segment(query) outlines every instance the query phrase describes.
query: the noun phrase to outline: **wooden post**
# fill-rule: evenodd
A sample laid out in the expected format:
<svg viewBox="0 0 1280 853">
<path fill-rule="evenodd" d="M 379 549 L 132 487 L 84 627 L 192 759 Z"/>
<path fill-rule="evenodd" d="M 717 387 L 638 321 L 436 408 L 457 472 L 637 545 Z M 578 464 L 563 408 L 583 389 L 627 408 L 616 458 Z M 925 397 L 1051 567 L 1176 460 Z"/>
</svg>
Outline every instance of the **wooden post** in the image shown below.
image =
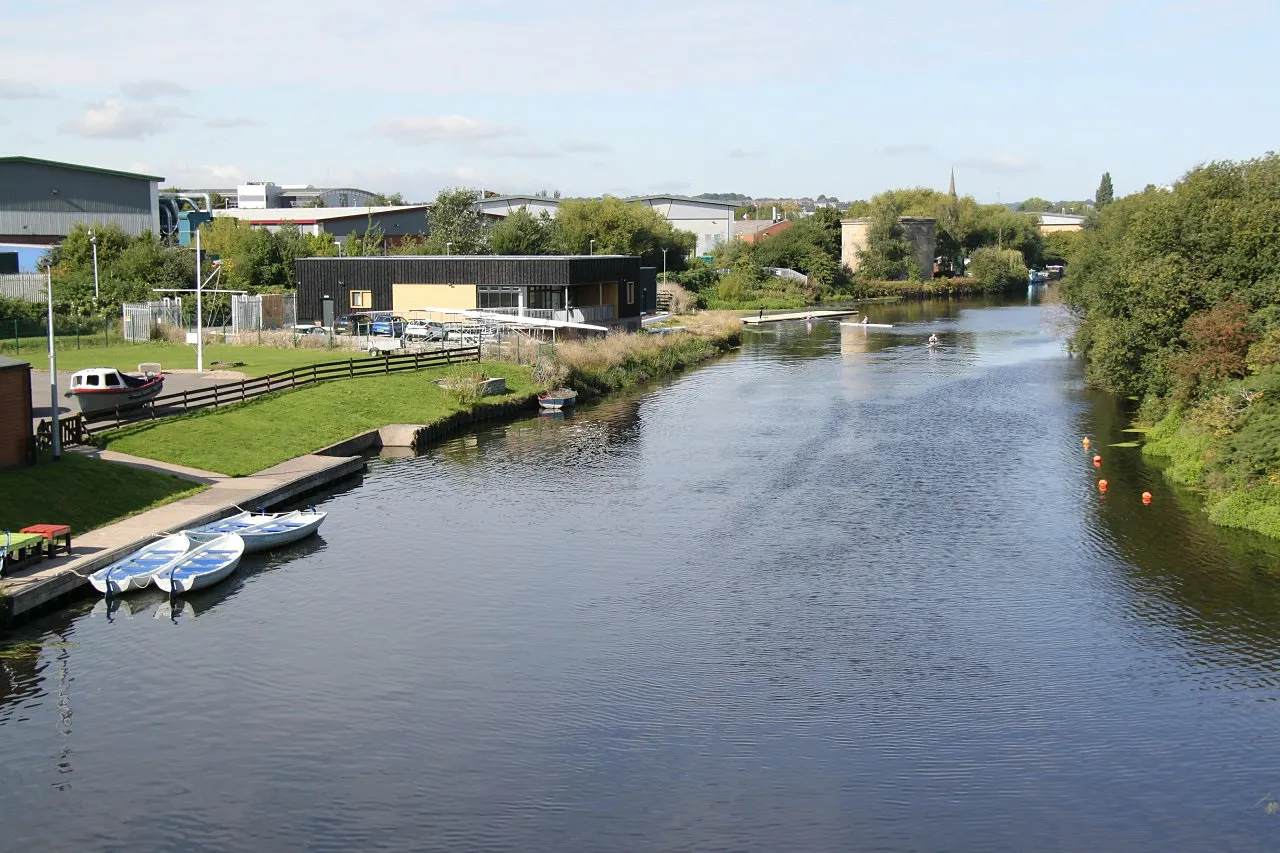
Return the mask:
<svg viewBox="0 0 1280 853">
<path fill-rule="evenodd" d="M 246 399 L 245 380 L 242 379 L 240 382 L 241 400 L 243 403 Z"/>
<path fill-rule="evenodd" d="M 355 374 L 354 369 L 354 358 L 349 359 L 349 378 L 354 378 Z"/>
</svg>

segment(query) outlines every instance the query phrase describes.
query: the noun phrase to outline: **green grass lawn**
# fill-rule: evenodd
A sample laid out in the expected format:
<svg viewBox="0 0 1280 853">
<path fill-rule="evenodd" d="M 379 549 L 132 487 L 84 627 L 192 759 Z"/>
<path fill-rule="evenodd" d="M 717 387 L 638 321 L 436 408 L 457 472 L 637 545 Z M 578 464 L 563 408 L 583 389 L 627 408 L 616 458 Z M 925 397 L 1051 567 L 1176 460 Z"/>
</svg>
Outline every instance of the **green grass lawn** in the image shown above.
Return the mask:
<svg viewBox="0 0 1280 853">
<path fill-rule="evenodd" d="M 58 348 L 57 363 L 59 371 L 74 371 L 90 367 L 114 367 L 121 370 L 136 371 L 138 364 L 145 362 L 159 362 L 163 369 L 195 369 L 196 353 L 193 345 L 154 342 L 143 344 L 120 343 L 106 346 Z M 204 367 L 211 370 L 215 361 L 243 362 L 243 366 L 232 368 L 249 376 L 259 376 L 315 363 L 368 357 L 364 353 L 341 350 L 263 347 L 222 344 L 207 344 L 204 349 Z M 47 345 L 42 344 L 39 350 L 29 350 L 25 345 L 20 354 L 14 354 L 11 347 L 8 355 L 31 363 L 35 369 L 48 369 Z"/>
<path fill-rule="evenodd" d="M 486 363 L 344 380 L 339 380 L 272 395 L 228 408 L 172 418 L 107 433 L 103 437 L 109 449 L 236 476 L 247 475 L 366 431 L 394 423 L 428 424 L 466 408 L 431 380 L 452 374 L 477 372 L 505 378 L 509 394 L 484 398 L 486 402 L 502 402 L 537 391 L 530 369 L 505 363 Z"/>
<path fill-rule="evenodd" d="M 62 523 L 72 526 L 73 542 L 76 535 L 142 511 L 201 491 L 204 487 L 164 474 L 127 467 L 67 452 L 56 463 L 47 455 L 43 455 L 39 464 L 31 467 L 0 471 L 0 530 L 16 531 L 25 526 L 40 523 Z"/>
</svg>

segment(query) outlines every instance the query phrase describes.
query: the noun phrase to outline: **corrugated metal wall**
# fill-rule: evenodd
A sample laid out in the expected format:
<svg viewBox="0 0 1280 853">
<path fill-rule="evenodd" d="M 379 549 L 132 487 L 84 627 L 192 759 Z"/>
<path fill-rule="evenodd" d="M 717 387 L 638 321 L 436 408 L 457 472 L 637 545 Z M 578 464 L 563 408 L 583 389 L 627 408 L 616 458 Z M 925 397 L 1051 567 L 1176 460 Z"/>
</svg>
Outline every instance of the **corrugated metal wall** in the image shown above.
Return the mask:
<svg viewBox="0 0 1280 853">
<path fill-rule="evenodd" d="M 632 256 L 515 257 L 493 256 L 390 256 L 370 258 L 308 258 L 294 261 L 298 291 L 298 316 L 300 323 L 321 319 L 323 295 L 332 296 L 340 315 L 350 303 L 349 295 L 352 290 L 370 291 L 374 310 L 392 310 L 392 283 L 420 283 L 496 285 L 545 285 L 558 286 L 614 282 L 640 282 L 640 258 Z"/>
<path fill-rule="evenodd" d="M 117 223 L 131 235 L 154 228 L 151 192 L 152 182 L 148 180 L 43 164 L 19 162 L 0 162 L 0 234 L 14 237 L 65 236 L 76 223 Z"/>
</svg>

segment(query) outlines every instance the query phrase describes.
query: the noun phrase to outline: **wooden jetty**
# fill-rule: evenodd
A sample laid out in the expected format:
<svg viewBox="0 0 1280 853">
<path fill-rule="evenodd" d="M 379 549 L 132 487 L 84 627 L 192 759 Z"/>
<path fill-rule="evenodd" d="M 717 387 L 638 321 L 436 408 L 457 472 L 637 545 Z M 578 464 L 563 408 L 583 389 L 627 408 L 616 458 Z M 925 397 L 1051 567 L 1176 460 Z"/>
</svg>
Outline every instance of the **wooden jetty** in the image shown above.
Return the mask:
<svg viewBox="0 0 1280 853">
<path fill-rule="evenodd" d="M 828 319 L 856 315 L 857 310 L 816 310 L 810 311 L 779 314 L 773 314 L 744 316 L 742 319 L 745 324 L 758 325 L 765 323 L 815 319 Z"/>
</svg>

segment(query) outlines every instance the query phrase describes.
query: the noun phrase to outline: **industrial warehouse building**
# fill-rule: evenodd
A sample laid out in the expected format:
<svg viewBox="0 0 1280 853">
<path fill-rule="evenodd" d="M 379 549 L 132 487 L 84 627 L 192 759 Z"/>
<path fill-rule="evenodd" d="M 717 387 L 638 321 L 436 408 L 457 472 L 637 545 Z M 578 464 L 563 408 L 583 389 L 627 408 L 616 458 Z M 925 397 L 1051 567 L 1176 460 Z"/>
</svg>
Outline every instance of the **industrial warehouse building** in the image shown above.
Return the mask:
<svg viewBox="0 0 1280 853">
<path fill-rule="evenodd" d="M 0 356 L 0 470 L 33 462 L 35 449 L 32 427 L 32 407 L 30 367 L 28 363 Z"/>
<path fill-rule="evenodd" d="M 299 259 L 295 261 L 298 321 L 331 325 L 334 317 L 360 311 L 388 311 L 403 315 L 426 308 L 488 310 L 520 316 L 639 329 L 641 314 L 656 310 L 656 279 L 654 267 L 642 267 L 637 256 L 596 255 L 592 256 L 403 256 Z"/>
<path fill-rule="evenodd" d="M 78 225 L 113 224 L 120 226 L 127 234 L 160 233 L 159 190 L 160 177 L 18 156 L 0 157 L 0 244 L 38 246 L 58 243 Z"/>
<path fill-rule="evenodd" d="M 363 234 L 372 227 L 381 230 L 390 246 L 410 236 L 426 236 L 429 232 L 426 205 L 342 208 L 234 208 L 213 210 L 215 217 L 231 217 L 255 226 L 274 231 L 287 224 L 295 225 L 302 234 L 331 234 L 339 244 L 352 234 Z"/>
</svg>

